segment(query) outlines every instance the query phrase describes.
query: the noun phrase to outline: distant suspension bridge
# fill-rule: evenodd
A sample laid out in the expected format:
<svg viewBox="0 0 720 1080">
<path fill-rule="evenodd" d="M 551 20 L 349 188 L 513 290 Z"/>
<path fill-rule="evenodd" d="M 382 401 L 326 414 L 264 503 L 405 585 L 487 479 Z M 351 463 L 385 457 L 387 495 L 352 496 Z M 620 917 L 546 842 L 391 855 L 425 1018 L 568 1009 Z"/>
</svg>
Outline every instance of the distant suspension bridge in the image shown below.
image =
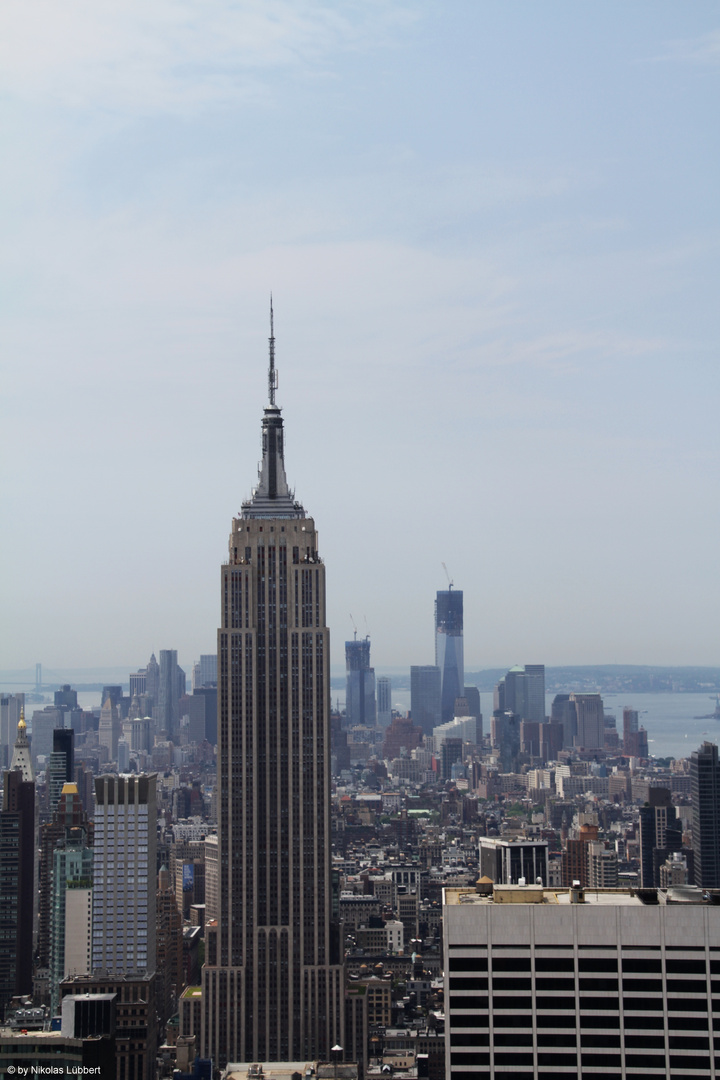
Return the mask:
<svg viewBox="0 0 720 1080">
<path fill-rule="evenodd" d="M 31 668 L 0 672 L 0 687 L 9 687 L 20 688 L 27 687 L 37 694 L 41 694 L 54 691 L 69 681 L 66 673 L 58 672 L 47 668 L 43 669 L 42 663 L 36 663 L 35 668 Z M 93 687 L 102 685 L 101 680 L 88 685 Z M 75 685 L 74 689 L 82 689 L 82 687 Z"/>
</svg>

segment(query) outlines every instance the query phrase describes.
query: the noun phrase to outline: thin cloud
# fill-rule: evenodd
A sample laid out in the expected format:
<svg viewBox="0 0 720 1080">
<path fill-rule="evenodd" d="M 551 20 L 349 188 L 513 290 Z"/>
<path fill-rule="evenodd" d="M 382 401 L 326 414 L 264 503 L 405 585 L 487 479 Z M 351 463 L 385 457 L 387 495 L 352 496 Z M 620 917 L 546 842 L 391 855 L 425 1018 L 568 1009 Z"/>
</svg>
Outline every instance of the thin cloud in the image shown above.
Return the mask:
<svg viewBox="0 0 720 1080">
<path fill-rule="evenodd" d="M 692 38 L 680 39 L 668 43 L 665 51 L 659 55 L 647 58 L 645 62 L 655 63 L 664 62 L 686 63 L 705 66 L 714 66 L 720 64 L 720 29 Z"/>
<path fill-rule="evenodd" d="M 494 363 L 501 366 L 522 364 L 540 368 L 560 375 L 576 373 L 591 358 L 596 362 L 607 363 L 607 357 L 637 358 L 651 354 L 662 353 L 667 347 L 667 342 L 659 337 L 622 335 L 611 332 L 585 332 L 578 330 L 537 336 L 519 344 L 512 342 L 501 343 L 495 348 Z"/>
<path fill-rule="evenodd" d="M 278 69 L 313 78 L 331 74 L 338 54 L 387 46 L 418 17 L 406 7 L 390 2 L 365 5 L 288 0 L 246 0 L 233 4 L 220 0 L 157 0 L 150 6 L 138 0 L 95 2 L 91 0 L 72 0 L 61 5 L 52 0 L 28 4 L 20 0 L 5 0 L 0 12 L 0 86 L 11 96 L 30 101 L 54 101 L 62 106 L 187 114 L 191 110 L 255 99 L 267 95 L 266 73 Z"/>
</svg>

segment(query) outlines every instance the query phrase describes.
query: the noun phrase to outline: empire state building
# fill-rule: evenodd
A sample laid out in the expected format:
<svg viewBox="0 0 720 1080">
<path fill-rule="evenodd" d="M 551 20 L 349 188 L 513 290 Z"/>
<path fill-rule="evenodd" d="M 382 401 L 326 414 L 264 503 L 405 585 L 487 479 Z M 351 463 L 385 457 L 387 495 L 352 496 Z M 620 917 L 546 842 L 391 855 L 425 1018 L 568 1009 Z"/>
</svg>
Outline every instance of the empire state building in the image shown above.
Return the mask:
<svg viewBox="0 0 720 1080">
<path fill-rule="evenodd" d="M 268 397 L 262 422 L 262 457 L 257 486 L 232 523 L 228 559 L 221 569 L 221 624 L 218 634 L 218 919 L 207 927 L 206 963 L 203 969 L 202 1052 L 221 1068 L 229 1062 L 330 1060 L 331 1046 L 342 1042 L 344 989 L 338 922 L 333 913 L 330 850 L 330 646 L 325 610 L 325 567 L 319 554 L 316 527 L 288 486 L 285 472 L 282 412 L 275 402 L 276 383 L 272 305 Z"/>
</svg>

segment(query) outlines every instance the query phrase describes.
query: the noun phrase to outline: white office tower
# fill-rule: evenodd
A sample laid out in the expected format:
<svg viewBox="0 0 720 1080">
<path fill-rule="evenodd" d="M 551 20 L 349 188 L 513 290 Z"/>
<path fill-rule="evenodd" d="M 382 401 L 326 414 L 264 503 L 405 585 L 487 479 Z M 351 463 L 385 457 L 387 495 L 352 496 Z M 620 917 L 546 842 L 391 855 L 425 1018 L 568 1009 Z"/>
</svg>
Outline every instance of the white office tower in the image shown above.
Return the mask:
<svg viewBox="0 0 720 1080">
<path fill-rule="evenodd" d="M 92 970 L 115 974 L 146 973 L 154 972 L 156 959 L 155 910 L 157 830 L 156 774 L 143 775 L 105 775 L 95 779 L 93 935 Z"/>
<path fill-rule="evenodd" d="M 447 1080 L 487 1078 L 491 1080 L 632 1080 L 708 1078 L 720 1076 L 720 1055 L 715 1042 L 720 1024 L 720 896 L 688 885 L 664 890 L 626 890 L 552 889 L 534 885 L 486 886 L 481 882 L 478 889 L 445 889 L 443 908 Z"/>
<path fill-rule="evenodd" d="M 483 721 L 474 716 L 464 715 L 457 716 L 452 720 L 433 728 L 432 736 L 436 741 L 436 746 L 440 746 L 444 738 L 456 738 L 477 746 L 482 740 L 482 734 L 478 730 Z"/>
</svg>

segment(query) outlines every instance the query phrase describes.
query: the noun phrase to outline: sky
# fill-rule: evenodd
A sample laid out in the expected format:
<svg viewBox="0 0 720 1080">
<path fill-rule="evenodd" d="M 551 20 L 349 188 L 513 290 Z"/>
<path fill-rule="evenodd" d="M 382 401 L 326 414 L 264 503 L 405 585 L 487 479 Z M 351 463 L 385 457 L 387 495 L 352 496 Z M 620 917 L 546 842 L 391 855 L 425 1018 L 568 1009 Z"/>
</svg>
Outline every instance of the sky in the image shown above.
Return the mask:
<svg viewBox="0 0 720 1080">
<path fill-rule="evenodd" d="M 272 290 L 288 479 L 320 531 L 335 666 L 355 622 L 378 668 L 434 663 L 433 602 L 450 578 L 464 593 L 466 670 L 527 664 L 719 664 L 719 477 L 718 130 L 720 11 L 716 3 L 444 0 L 5 0 L 0 8 L 0 500 L 2 526 L 0 669 L 143 665 L 152 651 L 177 647 L 181 665 L 215 651 L 220 575 L 232 519 L 256 482 L 267 381 L 268 307 Z"/>
</svg>

